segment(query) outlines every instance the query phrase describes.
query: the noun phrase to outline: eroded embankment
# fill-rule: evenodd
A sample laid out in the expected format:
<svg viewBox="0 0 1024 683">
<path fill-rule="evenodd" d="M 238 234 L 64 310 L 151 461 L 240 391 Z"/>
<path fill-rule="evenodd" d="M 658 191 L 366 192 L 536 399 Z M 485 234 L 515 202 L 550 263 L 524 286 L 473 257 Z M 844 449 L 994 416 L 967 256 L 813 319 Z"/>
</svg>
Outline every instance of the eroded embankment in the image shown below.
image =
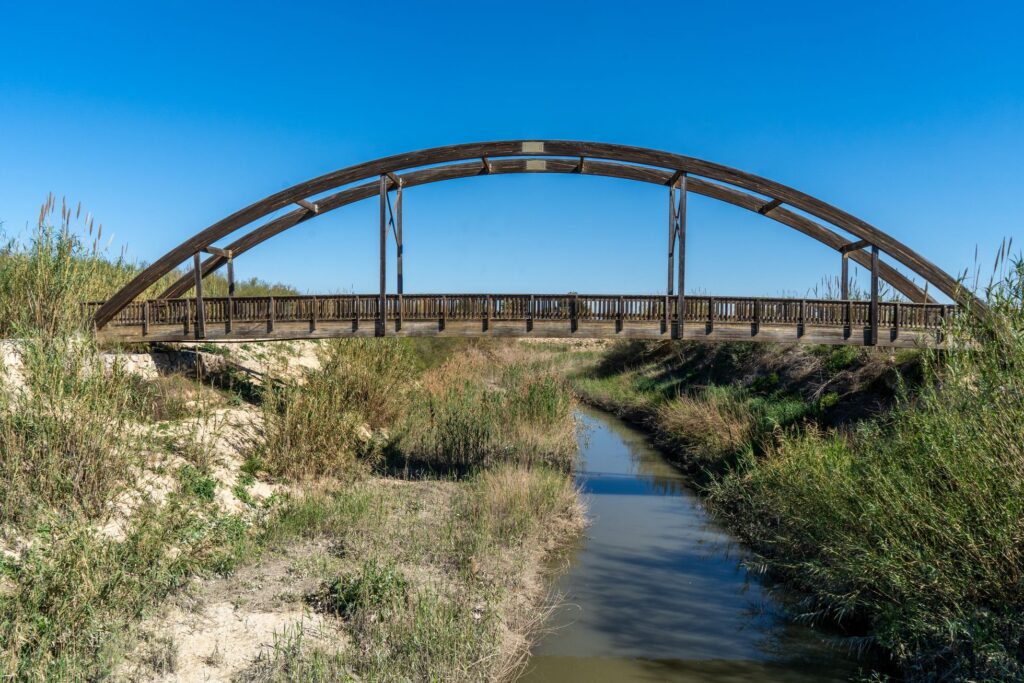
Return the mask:
<svg viewBox="0 0 1024 683">
<path fill-rule="evenodd" d="M 11 361 L 0 403 L 0 445 L 4 446 L 0 580 L 2 673 L 18 679 L 231 680 L 497 680 L 516 672 L 549 601 L 540 573 L 546 553 L 577 535 L 583 520 L 568 471 L 574 447 L 572 404 L 565 386 L 530 355 L 506 345 L 418 344 L 404 341 L 205 347 L 187 357 L 104 354 L 79 338 L 71 346 L 29 341 L 4 355 Z M 239 364 L 271 379 L 257 387 Z M 393 475 L 416 471 L 416 481 Z"/>
<path fill-rule="evenodd" d="M 1024 673 L 1024 595 L 1020 578 L 1024 561 L 1024 442 L 1019 425 L 1024 424 L 1020 278 L 1012 278 L 997 295 L 999 336 L 970 329 L 952 331 L 963 338 L 987 339 L 983 345 L 955 346 L 942 355 L 843 349 L 727 345 L 619 344 L 601 351 L 567 355 L 565 364 L 578 394 L 587 401 L 625 417 L 651 431 L 668 453 L 690 474 L 715 514 L 759 554 L 764 567 L 803 597 L 801 612 L 813 623 L 837 624 L 852 635 L 857 647 L 876 647 L 905 678 L 916 680 L 1019 680 Z"/>
</svg>

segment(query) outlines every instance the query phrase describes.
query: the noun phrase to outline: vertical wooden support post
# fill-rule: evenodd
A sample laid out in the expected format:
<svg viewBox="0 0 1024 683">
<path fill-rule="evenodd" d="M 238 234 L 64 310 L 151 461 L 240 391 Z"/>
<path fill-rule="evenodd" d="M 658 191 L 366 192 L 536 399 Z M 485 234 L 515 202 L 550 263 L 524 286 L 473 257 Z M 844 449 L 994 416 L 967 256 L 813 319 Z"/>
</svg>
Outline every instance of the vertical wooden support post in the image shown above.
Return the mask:
<svg viewBox="0 0 1024 683">
<path fill-rule="evenodd" d="M 386 331 L 385 327 L 386 313 L 386 255 L 387 233 L 387 186 L 388 180 L 386 176 L 382 175 L 379 180 L 379 222 L 380 226 L 379 245 L 379 289 L 380 287 L 377 310 L 376 336 L 384 336 Z"/>
<path fill-rule="evenodd" d="M 675 266 L 674 261 L 678 230 L 676 218 L 676 210 L 675 197 L 676 193 L 675 182 L 669 186 L 668 225 L 668 252 L 667 285 L 665 302 L 664 321 L 665 330 L 671 337 L 675 336 L 671 326 L 671 298 L 674 294 L 675 278 Z"/>
<path fill-rule="evenodd" d="M 196 315 L 195 332 L 195 339 L 201 339 L 205 338 L 205 312 L 203 299 L 201 257 L 199 252 L 195 252 L 193 259 L 193 265 L 195 286 Z"/>
<path fill-rule="evenodd" d="M 871 258 L 871 292 L 870 315 L 870 345 L 874 346 L 878 345 L 879 319 L 879 253 L 877 245 L 872 245 Z"/>
<path fill-rule="evenodd" d="M 353 332 L 357 331 L 359 327 L 360 313 L 360 298 L 357 294 L 354 298 L 353 319 L 352 323 L 353 325 Z"/>
<path fill-rule="evenodd" d="M 226 264 L 228 285 L 227 316 L 226 315 L 225 329 L 226 333 L 231 333 L 233 324 L 234 308 L 233 298 L 235 294 L 235 283 L 234 276 L 233 257 L 229 255 Z"/>
<path fill-rule="evenodd" d="M 225 332 L 229 335 L 232 331 L 234 312 L 234 299 L 229 296 L 226 303 L 227 312 L 226 310 Z"/>
<path fill-rule="evenodd" d="M 753 326 L 752 331 L 755 336 L 759 333 L 760 329 L 761 311 L 761 300 L 755 298 L 753 301 Z"/>
<path fill-rule="evenodd" d="M 676 338 L 682 339 L 683 334 L 685 307 L 685 265 L 686 243 L 686 218 L 687 196 L 687 177 L 684 173 L 679 180 L 679 194 L 677 215 L 678 233 L 678 246 L 677 261 L 678 265 L 677 288 L 677 313 Z"/>
<path fill-rule="evenodd" d="M 709 297 L 708 302 L 708 317 L 707 330 L 709 334 L 713 331 L 714 319 L 714 315 L 715 297 Z"/>
<path fill-rule="evenodd" d="M 143 315 L 142 332 L 143 336 L 147 336 L 149 332 L 150 314 L 150 304 L 148 300 L 143 302 Z"/>
<path fill-rule="evenodd" d="M 317 328 L 318 316 L 318 299 L 314 294 L 311 301 L 310 324 L 310 332 L 315 332 Z"/>
<path fill-rule="evenodd" d="M 183 325 L 183 333 L 186 337 L 189 333 L 192 307 L 192 303 L 190 299 L 185 299 L 185 307 Z"/>
<path fill-rule="evenodd" d="M 228 298 L 233 297 L 235 293 L 235 285 L 234 274 L 233 259 L 230 255 L 226 262 L 228 286 Z"/>
<path fill-rule="evenodd" d="M 799 304 L 797 334 L 798 338 L 803 337 L 805 329 L 805 300 L 801 300 Z"/>
<path fill-rule="evenodd" d="M 441 300 L 441 307 L 439 323 L 439 329 L 443 331 L 445 329 L 447 312 L 447 296 L 442 295 Z"/>
<path fill-rule="evenodd" d="M 483 330 L 486 332 L 489 328 L 489 323 L 491 304 L 491 295 L 486 295 L 485 297 L 483 313 Z"/>
<path fill-rule="evenodd" d="M 841 293 L 840 299 L 845 301 L 849 299 L 849 266 L 848 253 L 842 253 L 841 278 L 840 287 Z"/>
<path fill-rule="evenodd" d="M 570 325 L 572 334 L 576 332 L 578 328 L 579 304 L 579 298 L 578 294 L 574 294 L 570 304 L 571 308 L 570 312 L 571 316 Z"/>
<path fill-rule="evenodd" d="M 894 303 L 893 324 L 893 329 L 892 340 L 894 341 L 899 338 L 900 318 L 901 309 L 900 304 L 898 301 Z"/>
<path fill-rule="evenodd" d="M 275 319 L 276 314 L 275 305 L 275 296 L 269 296 L 268 309 L 267 332 L 270 333 L 274 331 Z"/>
<path fill-rule="evenodd" d="M 619 296 L 617 302 L 616 329 L 616 333 L 621 333 L 623 329 L 624 305 L 624 296 Z"/>
<path fill-rule="evenodd" d="M 527 331 L 532 333 L 533 327 L 534 308 L 535 302 L 535 297 L 532 293 L 529 297 L 527 315 Z"/>
<path fill-rule="evenodd" d="M 403 235 L 403 186 L 404 182 L 400 177 L 396 193 L 395 217 L 396 223 L 397 288 L 398 300 L 398 307 L 396 329 L 400 330 L 402 326 L 404 315 L 404 290 L 403 267 L 403 254 L 404 250 Z"/>
</svg>

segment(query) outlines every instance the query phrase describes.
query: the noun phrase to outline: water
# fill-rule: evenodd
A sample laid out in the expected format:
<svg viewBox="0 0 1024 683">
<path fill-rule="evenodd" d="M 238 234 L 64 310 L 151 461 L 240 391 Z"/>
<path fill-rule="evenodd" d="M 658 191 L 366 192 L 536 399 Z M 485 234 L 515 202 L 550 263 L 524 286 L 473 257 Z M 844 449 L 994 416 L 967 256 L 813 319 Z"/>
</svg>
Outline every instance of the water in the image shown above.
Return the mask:
<svg viewBox="0 0 1024 683">
<path fill-rule="evenodd" d="M 605 414 L 584 409 L 579 416 L 587 428 L 580 440 L 581 461 L 578 482 L 584 491 L 590 522 L 585 540 L 569 558 L 570 566 L 555 585 L 567 599 L 548 622 L 554 629 L 537 643 L 521 682 L 730 681 L 844 681 L 858 669 L 827 636 L 784 619 L 778 599 L 742 566 L 743 549 L 707 516 L 681 476 L 637 431 Z"/>
</svg>

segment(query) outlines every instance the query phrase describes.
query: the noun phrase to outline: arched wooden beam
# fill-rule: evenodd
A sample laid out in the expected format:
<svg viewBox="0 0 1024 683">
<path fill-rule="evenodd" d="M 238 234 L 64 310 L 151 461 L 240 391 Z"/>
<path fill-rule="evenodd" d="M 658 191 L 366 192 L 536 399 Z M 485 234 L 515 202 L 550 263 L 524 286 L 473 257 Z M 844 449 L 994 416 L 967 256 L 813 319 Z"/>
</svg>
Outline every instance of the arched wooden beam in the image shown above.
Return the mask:
<svg viewBox="0 0 1024 683">
<path fill-rule="evenodd" d="M 480 163 L 460 163 L 414 171 L 401 175 L 404 186 L 409 187 L 485 174 L 537 173 L 541 172 L 594 175 L 665 185 L 673 181 L 674 173 L 655 168 L 588 160 L 582 170 L 578 160 L 546 159 L 544 169 L 529 166 L 524 159 L 489 160 L 486 166 Z M 688 183 L 689 190 L 769 217 L 837 250 L 849 242 L 846 238 L 801 215 L 776 206 L 762 212 L 765 202 L 762 198 L 724 186 L 692 177 Z M 379 191 L 379 181 L 373 181 L 318 199 L 316 212 L 307 208 L 300 208 L 272 220 L 226 246 L 235 257 L 280 233 L 314 217 L 349 204 L 376 196 Z M 887 263 L 880 264 L 880 277 L 912 301 L 924 302 L 931 300 L 922 289 Z M 194 286 L 194 276 L 190 270 L 160 294 L 159 298 L 179 298 Z M 223 256 L 213 256 L 201 263 L 202 274 L 204 278 L 227 262 Z M 870 268 L 870 254 L 857 252 L 850 257 L 866 268 Z"/>
<path fill-rule="evenodd" d="M 708 161 L 651 149 L 603 143 L 564 141 L 511 140 L 440 147 L 387 157 L 338 170 L 285 189 L 240 210 L 204 229 L 159 258 L 98 308 L 94 321 L 97 327 L 102 327 L 120 310 L 187 258 L 245 225 L 298 201 L 353 183 L 412 168 L 488 157 L 493 165 L 496 157 L 565 157 L 609 160 L 650 166 L 677 171 L 736 186 L 783 202 L 873 244 L 961 305 L 977 313 L 984 313 L 984 306 L 976 297 L 962 289 L 955 279 L 912 249 L 868 223 L 823 201 L 787 186 L 762 177 Z"/>
</svg>

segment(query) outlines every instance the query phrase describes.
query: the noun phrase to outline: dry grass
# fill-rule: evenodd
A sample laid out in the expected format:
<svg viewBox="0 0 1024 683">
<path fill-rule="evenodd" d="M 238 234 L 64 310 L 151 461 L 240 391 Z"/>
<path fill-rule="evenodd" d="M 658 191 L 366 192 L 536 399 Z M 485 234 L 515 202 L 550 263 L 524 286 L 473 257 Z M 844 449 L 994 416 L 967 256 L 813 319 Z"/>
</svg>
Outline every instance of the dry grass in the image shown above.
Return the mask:
<svg viewBox="0 0 1024 683">
<path fill-rule="evenodd" d="M 673 447 L 686 450 L 702 470 L 728 459 L 748 446 L 753 438 L 755 423 L 754 417 L 747 402 L 732 391 L 705 391 L 679 397 L 675 400 L 664 402 L 657 409 L 654 419 Z"/>
</svg>

